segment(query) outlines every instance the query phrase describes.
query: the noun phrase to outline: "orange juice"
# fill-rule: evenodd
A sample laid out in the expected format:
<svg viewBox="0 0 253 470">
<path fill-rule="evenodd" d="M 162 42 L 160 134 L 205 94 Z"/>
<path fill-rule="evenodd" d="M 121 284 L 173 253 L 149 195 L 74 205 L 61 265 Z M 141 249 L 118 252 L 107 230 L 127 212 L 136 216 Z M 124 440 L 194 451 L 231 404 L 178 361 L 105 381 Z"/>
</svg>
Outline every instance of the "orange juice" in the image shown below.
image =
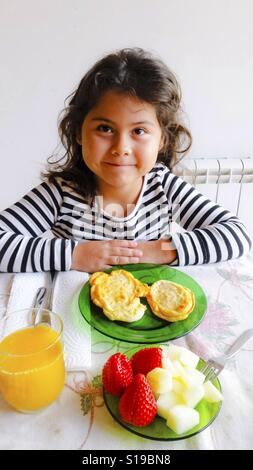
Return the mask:
<svg viewBox="0 0 253 470">
<path fill-rule="evenodd" d="M 54 401 L 60 393 L 63 387 L 65 380 L 65 371 L 63 353 L 63 346 L 60 340 L 61 336 L 52 328 L 44 324 L 25 328 L 15 331 L 4 338 L 0 343 L 0 391 L 8 403 L 16 409 L 22 411 L 31 412 L 45 407 Z"/>
</svg>

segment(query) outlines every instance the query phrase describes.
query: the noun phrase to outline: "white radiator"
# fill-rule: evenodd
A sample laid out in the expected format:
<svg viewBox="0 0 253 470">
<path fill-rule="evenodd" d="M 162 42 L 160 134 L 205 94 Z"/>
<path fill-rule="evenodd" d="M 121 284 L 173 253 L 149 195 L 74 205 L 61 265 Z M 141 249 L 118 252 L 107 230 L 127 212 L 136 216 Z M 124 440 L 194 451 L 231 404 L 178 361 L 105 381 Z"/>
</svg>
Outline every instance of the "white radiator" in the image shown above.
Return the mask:
<svg viewBox="0 0 253 470">
<path fill-rule="evenodd" d="M 234 158 L 189 158 L 185 157 L 177 166 L 173 168 L 173 172 L 196 187 L 200 192 L 238 216 L 244 222 L 253 237 L 253 158 L 238 159 Z"/>
</svg>

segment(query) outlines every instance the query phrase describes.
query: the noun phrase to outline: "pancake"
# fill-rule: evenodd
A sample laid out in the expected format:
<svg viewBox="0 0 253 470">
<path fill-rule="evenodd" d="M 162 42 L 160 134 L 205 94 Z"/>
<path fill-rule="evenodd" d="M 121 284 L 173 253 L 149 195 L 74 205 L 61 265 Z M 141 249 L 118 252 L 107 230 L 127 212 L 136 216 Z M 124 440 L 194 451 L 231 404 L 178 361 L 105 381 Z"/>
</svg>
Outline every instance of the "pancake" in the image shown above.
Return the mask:
<svg viewBox="0 0 253 470">
<path fill-rule="evenodd" d="M 110 274 L 102 272 L 95 272 L 90 276 L 89 280 L 91 287 L 90 293 L 92 301 L 98 306 L 103 309 L 103 313 L 112 321 L 120 321 L 131 322 L 139 320 L 144 314 L 146 309 L 145 305 L 141 304 L 139 297 L 143 297 L 146 296 L 149 290 L 149 286 L 140 282 L 130 273 L 122 269 L 112 271 Z"/>
<path fill-rule="evenodd" d="M 195 297 L 193 292 L 188 288 L 176 283 L 166 280 L 159 280 L 152 284 L 146 297 L 153 313 L 157 316 L 169 322 L 174 322 L 186 319 L 193 310 L 195 305 Z"/>
</svg>

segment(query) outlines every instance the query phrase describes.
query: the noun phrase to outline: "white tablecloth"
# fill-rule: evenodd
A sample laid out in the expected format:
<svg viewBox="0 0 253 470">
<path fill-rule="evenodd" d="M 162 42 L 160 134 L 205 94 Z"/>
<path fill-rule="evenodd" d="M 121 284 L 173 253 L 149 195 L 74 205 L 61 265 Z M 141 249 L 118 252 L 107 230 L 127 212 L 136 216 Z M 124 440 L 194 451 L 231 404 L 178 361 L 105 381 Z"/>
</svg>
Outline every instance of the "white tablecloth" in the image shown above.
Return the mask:
<svg viewBox="0 0 253 470">
<path fill-rule="evenodd" d="M 97 376 L 101 373 L 102 366 L 108 357 L 119 350 L 123 352 L 134 345 L 112 339 L 91 329 L 92 367 L 82 372 L 69 373 L 62 393 L 56 402 L 42 412 L 32 415 L 19 413 L 10 408 L 0 394 L 0 449 L 81 449 L 85 450 L 100 449 L 167 449 L 253 449 L 253 338 L 246 343 L 240 353 L 231 361 L 220 377 L 224 398 L 220 413 L 211 426 L 199 434 L 189 439 L 171 442 L 161 442 L 148 440 L 134 435 L 123 428 L 111 417 L 104 404 Z M 174 341 L 175 344 L 185 345 L 204 358 L 215 353 L 223 352 L 243 330 L 253 327 L 253 254 L 232 261 L 209 265 L 179 268 L 194 278 L 203 288 L 206 294 L 208 303 L 207 312 L 201 324 L 191 333 L 184 337 Z M 0 316 L 4 316 L 13 275 L 0 274 Z M 83 411 L 81 407 L 81 395 L 83 406 Z"/>
</svg>

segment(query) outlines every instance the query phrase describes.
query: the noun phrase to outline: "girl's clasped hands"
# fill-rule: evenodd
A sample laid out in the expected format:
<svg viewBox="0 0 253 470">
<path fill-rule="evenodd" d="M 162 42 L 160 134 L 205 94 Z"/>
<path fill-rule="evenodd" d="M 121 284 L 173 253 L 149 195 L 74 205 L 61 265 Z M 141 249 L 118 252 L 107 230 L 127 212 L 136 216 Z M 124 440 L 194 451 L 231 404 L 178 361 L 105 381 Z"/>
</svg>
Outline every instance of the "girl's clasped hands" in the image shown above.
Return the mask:
<svg viewBox="0 0 253 470">
<path fill-rule="evenodd" d="M 159 264 L 172 262 L 176 256 L 176 252 L 170 248 L 169 243 L 163 240 L 147 241 L 141 242 L 125 240 L 99 240 L 97 241 L 91 241 L 87 243 L 80 243 L 74 252 L 73 256 L 72 269 L 83 271 L 92 272 L 101 271 L 109 268 L 113 265 L 117 265 L 139 263 L 155 263 Z"/>
</svg>

